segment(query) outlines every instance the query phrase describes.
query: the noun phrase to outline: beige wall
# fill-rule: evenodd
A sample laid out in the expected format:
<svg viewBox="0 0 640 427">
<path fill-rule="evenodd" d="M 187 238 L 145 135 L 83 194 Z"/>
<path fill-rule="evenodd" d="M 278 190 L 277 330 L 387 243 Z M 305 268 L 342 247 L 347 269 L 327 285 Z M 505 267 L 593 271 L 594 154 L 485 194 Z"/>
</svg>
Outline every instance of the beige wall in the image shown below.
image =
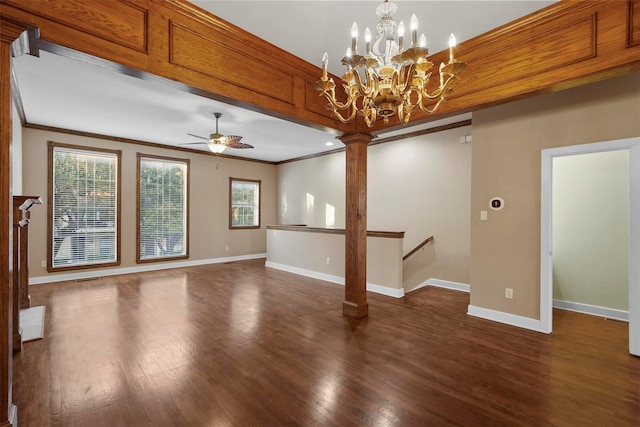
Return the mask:
<svg viewBox="0 0 640 427">
<path fill-rule="evenodd" d="M 291 267 L 304 270 L 303 274 L 319 277 L 327 275 L 342 279 L 341 283 L 344 284 L 345 260 L 345 235 L 314 232 L 269 229 L 267 233 L 267 265 L 276 264 L 281 268 Z M 387 292 L 398 291 L 393 295 L 398 296 L 402 293 L 402 238 L 369 237 L 367 239 L 367 283 L 387 288 Z M 380 293 L 382 290 L 373 290 Z M 308 273 L 319 273 L 314 275 Z"/>
<path fill-rule="evenodd" d="M 635 137 L 640 135 L 640 74 L 636 73 L 553 94 L 549 94 L 476 112 L 473 116 L 473 139 L 471 217 L 471 305 L 532 318 L 539 319 L 540 289 L 540 203 L 541 149 Z M 480 210 L 487 210 L 491 196 L 499 196 L 505 199 L 505 209 L 495 212 L 489 211 L 488 221 L 480 221 Z M 514 289 L 514 298 L 510 300 L 504 298 L 505 287 Z"/>
<path fill-rule="evenodd" d="M 278 197 L 277 212 L 278 224 L 305 224 L 310 227 L 331 228 L 345 228 L 345 157 L 344 152 L 330 155 L 284 164 L 278 166 Z M 334 216 L 327 215 L 327 211 L 334 212 Z"/>
<path fill-rule="evenodd" d="M 122 150 L 121 268 L 135 266 L 136 240 L 136 152 L 190 159 L 190 261 L 264 253 L 266 252 L 266 225 L 275 222 L 276 178 L 276 167 L 272 165 L 225 158 L 220 158 L 216 169 L 216 158 L 211 155 L 191 153 L 64 134 L 25 128 L 23 132 L 23 189 L 26 194 L 43 196 L 44 205 L 32 208 L 32 219 L 30 225 L 30 277 L 47 276 L 46 268 L 41 267 L 40 261 L 46 259 L 47 173 L 47 141 Z M 262 199 L 261 228 L 256 230 L 228 230 L 229 176 L 262 180 Z M 224 250 L 228 245 L 229 251 Z"/>
<path fill-rule="evenodd" d="M 552 234 L 553 282 L 553 299 L 628 311 L 629 199 L 629 150 L 614 151 L 557 157 L 553 158 L 552 218 L 553 230 Z"/>
<path fill-rule="evenodd" d="M 407 260 L 403 269 L 405 289 L 409 290 L 430 278 L 469 283 L 470 211 L 470 169 L 472 144 L 462 144 L 460 139 L 472 132 L 470 126 L 394 142 L 371 146 L 368 152 L 368 230 L 405 231 L 403 254 L 407 253 L 432 234 L 435 238 L 434 242 Z M 278 218 L 281 223 L 301 223 L 317 227 L 344 228 L 345 194 L 345 153 L 331 155 L 280 165 L 278 169 Z M 335 208 L 335 220 L 331 221 L 326 212 Z"/>
</svg>

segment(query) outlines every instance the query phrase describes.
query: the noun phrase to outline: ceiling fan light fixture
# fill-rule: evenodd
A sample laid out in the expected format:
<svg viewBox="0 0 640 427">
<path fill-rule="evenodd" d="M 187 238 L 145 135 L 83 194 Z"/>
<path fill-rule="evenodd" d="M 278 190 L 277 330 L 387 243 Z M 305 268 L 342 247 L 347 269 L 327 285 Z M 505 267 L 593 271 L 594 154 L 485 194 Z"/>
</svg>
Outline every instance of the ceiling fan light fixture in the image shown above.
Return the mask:
<svg viewBox="0 0 640 427">
<path fill-rule="evenodd" d="M 211 142 L 207 144 L 207 146 L 210 151 L 216 154 L 220 154 L 221 153 L 225 150 L 226 146 L 222 143 L 218 142 Z"/>
</svg>

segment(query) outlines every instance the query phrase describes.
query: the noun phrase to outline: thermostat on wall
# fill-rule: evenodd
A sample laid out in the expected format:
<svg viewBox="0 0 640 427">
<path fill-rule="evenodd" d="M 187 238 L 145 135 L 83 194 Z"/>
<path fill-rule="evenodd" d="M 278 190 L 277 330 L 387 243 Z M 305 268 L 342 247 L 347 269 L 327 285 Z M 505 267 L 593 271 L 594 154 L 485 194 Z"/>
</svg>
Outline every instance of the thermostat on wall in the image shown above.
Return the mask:
<svg viewBox="0 0 640 427">
<path fill-rule="evenodd" d="M 490 200 L 490 201 L 489 205 L 492 210 L 496 211 L 500 210 L 504 208 L 505 203 L 503 199 L 499 197 L 495 197 Z"/>
</svg>

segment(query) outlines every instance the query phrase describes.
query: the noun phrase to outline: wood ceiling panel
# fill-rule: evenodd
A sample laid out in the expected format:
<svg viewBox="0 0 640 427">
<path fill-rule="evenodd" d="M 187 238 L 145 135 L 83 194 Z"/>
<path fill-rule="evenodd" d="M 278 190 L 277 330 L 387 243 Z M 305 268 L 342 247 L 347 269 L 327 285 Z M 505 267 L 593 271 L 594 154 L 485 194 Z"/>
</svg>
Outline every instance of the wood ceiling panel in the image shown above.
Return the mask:
<svg viewBox="0 0 640 427">
<path fill-rule="evenodd" d="M 172 21 L 170 23 L 169 59 L 171 63 L 238 86 L 243 87 L 288 103 L 293 103 L 293 75 L 280 70 L 254 56 L 250 56 L 243 52 L 218 41 L 224 39 L 223 35 L 216 36 L 214 29 L 208 34 L 202 34 Z"/>
<path fill-rule="evenodd" d="M 488 48 L 474 51 L 464 58 L 469 65 L 461 78 L 465 80 L 457 85 L 455 97 L 460 97 L 470 93 L 479 92 L 495 86 L 501 85 L 533 75 L 542 73 L 596 57 L 596 14 L 592 14 L 572 22 L 570 26 L 555 27 L 545 26 L 536 27 L 532 35 L 522 34 L 522 38 L 511 38 L 496 40 L 496 44 Z"/>
<path fill-rule="evenodd" d="M 628 17 L 628 46 L 635 46 L 640 45 L 640 0 L 629 0 Z"/>
<path fill-rule="evenodd" d="M 111 1 L 95 1 L 90 4 L 81 0 L 38 0 L 36 10 L 37 14 L 54 22 L 112 42 L 122 46 L 146 53 L 147 47 L 147 13 L 146 0 L 133 2 L 121 0 Z M 9 0 L 6 2 L 19 7 L 26 6 L 24 1 Z"/>
</svg>

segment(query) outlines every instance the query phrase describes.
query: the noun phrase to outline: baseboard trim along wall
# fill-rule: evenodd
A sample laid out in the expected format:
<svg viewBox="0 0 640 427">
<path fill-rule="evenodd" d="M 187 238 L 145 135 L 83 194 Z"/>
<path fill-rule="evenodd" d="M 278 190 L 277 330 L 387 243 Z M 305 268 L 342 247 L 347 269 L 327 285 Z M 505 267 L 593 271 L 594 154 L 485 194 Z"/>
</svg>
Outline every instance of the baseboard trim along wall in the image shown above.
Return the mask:
<svg viewBox="0 0 640 427">
<path fill-rule="evenodd" d="M 459 291 L 470 293 L 470 285 L 462 283 L 444 280 L 430 278 L 409 291 L 408 292 L 416 291 L 417 290 L 428 286 L 432 286 L 442 288 Z"/>
<path fill-rule="evenodd" d="M 629 320 L 629 312 L 622 310 L 580 303 L 553 299 L 553 307 L 560 309 L 607 318 L 628 322 Z"/>
<path fill-rule="evenodd" d="M 330 282 L 345 286 L 344 285 L 344 278 L 342 277 L 326 274 L 291 266 L 267 261 L 265 263 L 266 267 L 272 268 L 300 275 Z M 396 298 L 402 298 L 404 295 L 404 289 L 397 289 L 371 283 L 367 282 L 367 291 L 368 291 Z"/>
<path fill-rule="evenodd" d="M 472 316 L 506 324 L 543 333 L 540 320 L 530 318 L 480 307 L 469 305 L 467 314 Z"/>
<path fill-rule="evenodd" d="M 204 265 L 256 259 L 266 258 L 266 253 L 254 254 L 208 259 L 162 263 L 149 263 L 136 266 L 101 270 L 87 270 L 66 274 L 55 274 L 46 276 L 34 277 L 29 278 L 29 285 L 36 285 L 40 284 L 74 280 L 79 280 L 96 278 L 100 277 L 151 271 Z"/>
</svg>

